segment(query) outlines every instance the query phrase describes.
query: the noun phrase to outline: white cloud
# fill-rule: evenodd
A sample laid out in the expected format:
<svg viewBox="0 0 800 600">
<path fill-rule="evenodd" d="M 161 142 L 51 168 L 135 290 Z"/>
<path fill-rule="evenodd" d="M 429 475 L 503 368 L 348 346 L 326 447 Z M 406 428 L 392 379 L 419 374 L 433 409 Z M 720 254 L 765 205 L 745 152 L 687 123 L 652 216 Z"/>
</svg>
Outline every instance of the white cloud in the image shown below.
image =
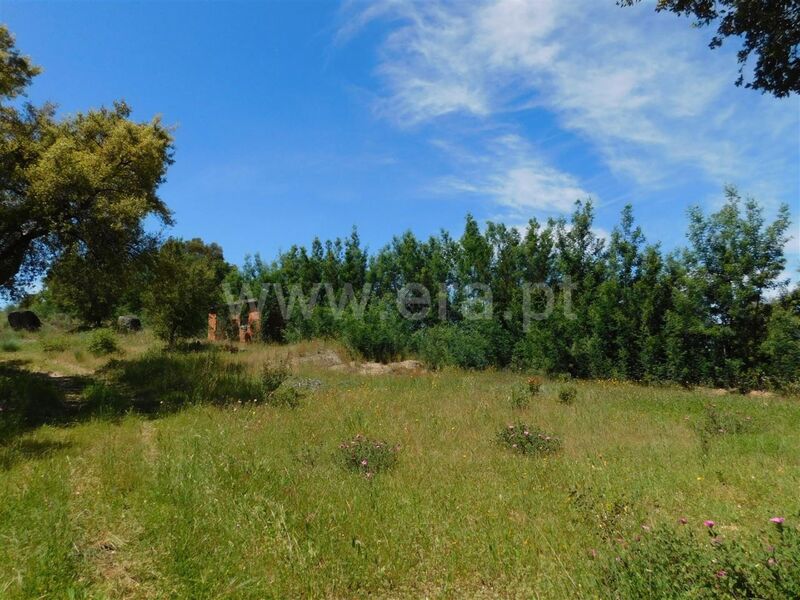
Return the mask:
<svg viewBox="0 0 800 600">
<path fill-rule="evenodd" d="M 690 28 L 689 21 L 654 12 L 648 4 L 623 9 L 610 2 L 591 0 L 488 0 L 476 3 L 435 0 L 420 2 L 391 0 L 366 5 L 352 4 L 347 12 L 348 34 L 376 18 L 391 18 L 390 30 L 380 50 L 378 73 L 383 86 L 378 112 L 404 127 L 439 121 L 445 115 L 459 115 L 477 119 L 489 127 L 533 107 L 551 112 L 564 130 L 586 140 L 612 173 L 639 186 L 666 185 L 677 177 L 700 177 L 718 186 L 732 181 L 747 189 L 767 180 L 782 200 L 794 199 L 799 172 L 797 143 L 798 98 L 780 101 L 732 86 L 736 75 L 735 48 L 711 51 L 706 47 L 710 31 Z M 556 170 L 543 147 L 525 151 L 536 159 L 512 158 L 496 152 L 493 174 L 476 181 L 460 180 L 465 190 L 483 191 L 505 206 L 519 207 L 530 194 L 539 194 L 539 204 L 563 211 L 562 194 L 585 193 L 574 176 Z"/>
<path fill-rule="evenodd" d="M 457 163 L 461 166 L 460 174 L 442 179 L 439 183 L 438 190 L 446 193 L 463 192 L 487 197 L 506 210 L 510 217 L 530 215 L 531 210 L 553 213 L 565 213 L 571 211 L 576 200 L 589 198 L 592 194 L 583 188 L 575 177 L 553 168 L 521 136 L 506 133 L 489 140 L 479 156 L 455 149 Z M 452 154 L 452 146 L 440 141 L 436 145 Z"/>
</svg>

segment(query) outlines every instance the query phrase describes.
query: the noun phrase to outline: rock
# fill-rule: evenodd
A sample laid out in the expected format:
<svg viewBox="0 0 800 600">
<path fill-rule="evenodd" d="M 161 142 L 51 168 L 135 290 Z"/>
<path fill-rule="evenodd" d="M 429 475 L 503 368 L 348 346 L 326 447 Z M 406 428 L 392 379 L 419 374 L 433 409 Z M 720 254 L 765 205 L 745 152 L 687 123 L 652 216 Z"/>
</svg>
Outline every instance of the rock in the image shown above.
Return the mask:
<svg viewBox="0 0 800 600">
<path fill-rule="evenodd" d="M 292 378 L 285 384 L 287 385 L 301 391 L 309 391 L 311 392 L 319 390 L 323 385 L 322 381 L 318 379 L 299 377 Z"/>
<path fill-rule="evenodd" d="M 292 361 L 298 366 L 302 365 L 306 366 L 323 367 L 332 368 L 343 364 L 343 361 L 335 351 L 328 349 L 323 349 L 311 354 L 298 357 Z"/>
<path fill-rule="evenodd" d="M 425 371 L 425 367 L 420 361 L 414 360 L 407 360 L 399 362 L 389 364 L 393 372 L 420 372 Z"/>
<path fill-rule="evenodd" d="M 363 375 L 405 374 L 420 373 L 425 372 L 425 368 L 421 362 L 414 360 L 405 360 L 407 361 L 396 362 L 385 364 L 374 362 L 369 362 L 361 364 L 358 372 Z"/>
<path fill-rule="evenodd" d="M 387 374 L 392 372 L 391 365 L 374 362 L 368 362 L 360 365 L 359 373 L 365 375 L 378 375 Z"/>
<path fill-rule="evenodd" d="M 25 311 L 17 311 L 9 313 L 7 318 L 10 326 L 16 331 L 22 330 L 33 331 L 39 330 L 41 326 L 41 322 L 37 315 L 31 311 L 27 310 Z"/>
<path fill-rule="evenodd" d="M 142 327 L 141 320 L 136 316 L 130 315 L 119 316 L 117 322 L 117 326 L 120 331 L 125 331 L 129 332 L 140 331 Z"/>
</svg>

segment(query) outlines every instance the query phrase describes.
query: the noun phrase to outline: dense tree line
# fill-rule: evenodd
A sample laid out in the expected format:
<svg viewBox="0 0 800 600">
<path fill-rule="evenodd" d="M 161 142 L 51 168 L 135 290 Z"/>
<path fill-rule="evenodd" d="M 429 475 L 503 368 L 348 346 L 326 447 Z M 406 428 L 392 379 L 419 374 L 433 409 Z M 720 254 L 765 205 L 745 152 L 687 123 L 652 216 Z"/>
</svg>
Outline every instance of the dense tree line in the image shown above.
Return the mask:
<svg viewBox="0 0 800 600">
<path fill-rule="evenodd" d="M 295 246 L 268 264 L 255 256 L 239 269 L 225 263 L 221 247 L 198 240 L 163 240 L 145 229 L 146 218 L 169 226 L 173 216 L 156 193 L 172 160 L 173 144 L 171 134 L 157 119 L 136 123 L 124 103 L 59 119 L 52 104 L 35 106 L 22 98 L 40 69 L 18 51 L 8 30 L 0 25 L 0 296 L 17 298 L 29 284 L 44 280 L 44 289 L 31 300 L 43 311 L 64 311 L 93 327 L 124 311 L 145 312 L 157 333 L 170 342 L 202 333 L 208 309 L 222 306 L 224 288 L 262 305 L 261 334 L 265 341 L 286 341 L 316 337 L 338 338 L 363 356 L 383 360 L 415 353 L 433 367 L 453 365 L 469 368 L 516 367 L 577 376 L 713 384 L 743 387 L 797 385 L 800 375 L 800 292 L 781 285 L 789 220 L 787 206 L 768 224 L 759 205 L 727 189 L 727 203 L 713 215 L 691 210 L 687 248 L 666 255 L 657 244 L 647 243 L 628 206 L 609 240 L 600 239 L 593 229 L 593 208 L 590 202 L 578 202 L 570 219 L 531 220 L 524 232 L 491 222 L 483 229 L 469 215 L 460 239 L 443 232 L 422 241 L 408 231 L 372 256 L 363 248 L 355 231 L 344 240 L 313 241 L 310 248 Z M 770 61 L 786 59 L 784 35 L 778 53 L 759 65 L 755 87 L 783 95 L 795 89 L 796 72 L 772 69 Z M 705 15 L 735 33 L 752 21 L 738 4 L 735 12 Z M 687 3 L 661 3 L 680 13 L 687 10 Z M 753 42 L 745 50 L 772 48 L 770 36 L 765 45 Z M 783 11 L 768 18 L 769 23 L 784 23 Z"/>
<path fill-rule="evenodd" d="M 800 294 L 780 279 L 786 265 L 784 253 L 789 226 L 788 207 L 782 207 L 773 223 L 766 223 L 760 205 L 729 188 L 724 206 L 709 216 L 695 208 L 689 213 L 688 247 L 665 255 L 658 244 L 648 244 L 629 206 L 607 241 L 594 232 L 592 203 L 578 202 L 570 219 L 531 220 L 524 232 L 491 222 L 482 230 L 470 215 L 458 240 L 443 232 L 424 241 L 407 232 L 370 257 L 354 231 L 348 238 L 322 242 L 316 238 L 309 248 L 294 246 L 269 264 L 256 255 L 227 277 L 228 288 L 255 300 L 263 290 L 263 338 L 272 342 L 318 337 L 339 338 L 364 356 L 383 360 L 415 353 L 434 367 L 450 364 L 470 368 L 513 366 L 575 376 L 709 384 L 746 387 L 795 383 L 800 375 Z M 429 301 L 418 294 L 407 297 L 410 284 L 423 286 L 429 293 Z"/>
</svg>

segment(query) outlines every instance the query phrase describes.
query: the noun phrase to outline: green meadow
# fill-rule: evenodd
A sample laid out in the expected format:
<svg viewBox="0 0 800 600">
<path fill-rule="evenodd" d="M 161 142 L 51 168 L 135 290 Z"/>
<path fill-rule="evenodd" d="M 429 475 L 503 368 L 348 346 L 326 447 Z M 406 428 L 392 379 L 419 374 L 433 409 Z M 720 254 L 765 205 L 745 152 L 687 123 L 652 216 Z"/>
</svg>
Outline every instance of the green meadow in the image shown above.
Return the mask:
<svg viewBox="0 0 800 600">
<path fill-rule="evenodd" d="M 714 533 L 727 542 L 761 548 L 775 532 L 769 518 L 785 517 L 781 533 L 796 533 L 800 517 L 800 404 L 779 396 L 746 396 L 713 390 L 639 386 L 615 381 L 565 382 L 546 379 L 527 405 L 512 401 L 512 391 L 525 383 L 526 374 L 509 371 L 470 372 L 455 370 L 365 376 L 350 369 L 333 370 L 302 361 L 326 346 L 311 343 L 293 346 L 251 345 L 236 353 L 205 347 L 172 355 L 175 365 L 213 355 L 216 370 L 239 369 L 257 379 L 263 364 L 287 364 L 301 394 L 296 408 L 266 402 L 197 397 L 169 410 L 139 410 L 135 404 L 120 410 L 82 410 L 80 385 L 66 389 L 64 401 L 73 411 L 9 435 L 0 449 L 0 595 L 4 598 L 281 598 L 302 597 L 587 598 L 634 597 L 620 589 L 616 568 L 653 531 L 683 529 L 706 545 L 704 521 L 715 521 Z M 57 334 L 67 344 L 54 351 L 42 351 L 53 332 L 17 337 L 14 349 L 1 353 L 3 369 L 50 371 L 52 382 L 80 375 L 83 387 L 102 380 L 118 386 L 113 371 L 148 356 L 149 334 L 118 336 L 119 351 L 109 357 L 97 357 L 84 349 L 85 335 Z M 346 466 L 339 446 L 359 434 L 397 446 L 395 466 L 369 476 Z M 554 453 L 525 455 L 498 443 L 498 432 L 517 422 L 559 438 L 562 447 Z M 220 376 L 210 374 L 199 394 L 219 391 Z M 572 404 L 559 402 L 559 391 L 567 385 L 578 388 Z M 144 385 L 163 375 L 139 374 Z M 797 546 L 783 560 L 797 559 Z"/>
</svg>

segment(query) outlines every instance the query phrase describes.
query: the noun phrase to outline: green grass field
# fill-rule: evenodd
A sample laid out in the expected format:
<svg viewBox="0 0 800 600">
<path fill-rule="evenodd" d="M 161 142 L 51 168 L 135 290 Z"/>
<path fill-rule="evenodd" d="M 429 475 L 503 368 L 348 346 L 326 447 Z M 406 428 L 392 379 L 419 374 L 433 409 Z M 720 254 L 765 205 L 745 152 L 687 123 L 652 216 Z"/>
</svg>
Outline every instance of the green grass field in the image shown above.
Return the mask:
<svg viewBox="0 0 800 600">
<path fill-rule="evenodd" d="M 713 519 L 724 538 L 749 539 L 768 530 L 770 517 L 781 514 L 794 529 L 800 519 L 800 406 L 796 399 L 713 394 L 708 390 L 644 387 L 616 382 L 577 382 L 578 398 L 572 406 L 558 402 L 559 383 L 548 379 L 526 409 L 512 409 L 509 390 L 525 376 L 510 372 L 449 372 L 371 376 L 305 366 L 295 374 L 321 380 L 322 386 L 304 396 L 298 409 L 255 404 L 194 405 L 166 415 L 132 414 L 39 426 L 7 441 L 0 449 L 0 598 L 294 598 L 299 597 L 612 598 L 602 575 L 607 565 L 646 528 L 675 523 L 681 517 L 702 534 L 704 520 Z M 44 353 L 38 335 L 30 333 L 0 357 L 24 368 L 87 376 L 109 359 L 90 356 L 80 348 L 84 338 L 64 334 L 68 348 Z M 400 446 L 396 467 L 370 478 L 344 468 L 338 445 L 359 433 Z M 496 443 L 497 431 L 518 419 L 561 438 L 564 448 L 548 456 L 522 456 Z M 313 348 L 249 348 L 224 360 L 243 362 L 248 369 Z M 708 424 L 709 403 L 748 426 L 735 433 L 700 435 L 698 425 Z M 122 337 L 122 361 L 137 356 L 154 342 L 146 335 Z"/>
</svg>

